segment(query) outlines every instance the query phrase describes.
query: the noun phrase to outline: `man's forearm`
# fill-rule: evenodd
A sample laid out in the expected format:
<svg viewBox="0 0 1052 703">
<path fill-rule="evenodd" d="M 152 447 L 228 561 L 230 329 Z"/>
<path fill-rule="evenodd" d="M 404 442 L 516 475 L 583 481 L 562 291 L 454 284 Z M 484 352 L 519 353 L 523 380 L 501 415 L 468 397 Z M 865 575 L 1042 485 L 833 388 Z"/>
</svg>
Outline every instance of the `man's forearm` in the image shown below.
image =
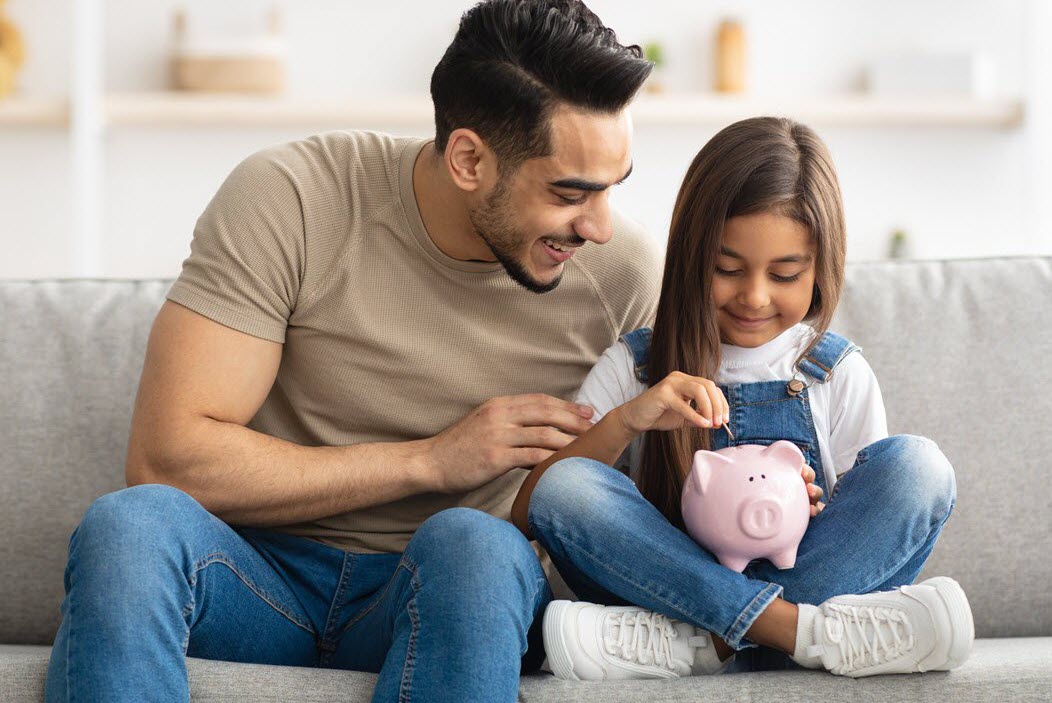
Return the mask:
<svg viewBox="0 0 1052 703">
<path fill-rule="evenodd" d="M 311 520 L 392 501 L 433 489 L 426 459 L 427 440 L 397 443 L 373 443 L 339 447 L 305 447 L 235 424 L 202 417 L 183 430 L 177 441 L 168 443 L 180 449 L 149 461 L 129 457 L 126 472 L 129 486 L 141 483 L 164 483 L 180 488 L 198 500 L 208 511 L 233 525 L 266 527 Z"/>
</svg>

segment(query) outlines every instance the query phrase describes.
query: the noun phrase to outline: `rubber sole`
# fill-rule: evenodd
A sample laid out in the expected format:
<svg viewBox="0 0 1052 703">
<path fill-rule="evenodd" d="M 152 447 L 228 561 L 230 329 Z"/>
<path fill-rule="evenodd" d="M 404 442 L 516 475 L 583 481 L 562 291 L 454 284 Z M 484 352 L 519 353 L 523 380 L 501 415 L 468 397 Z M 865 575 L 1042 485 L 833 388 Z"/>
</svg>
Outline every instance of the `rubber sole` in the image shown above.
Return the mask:
<svg viewBox="0 0 1052 703">
<path fill-rule="evenodd" d="M 928 579 L 920 584 L 934 587 L 948 611 L 953 638 L 946 662 L 932 670 L 949 670 L 957 667 L 964 663 L 970 655 L 974 639 L 974 622 L 972 612 L 966 595 L 958 583 L 950 577 L 941 576 Z"/>
<path fill-rule="evenodd" d="M 542 627 L 544 645 L 549 667 L 557 678 L 575 681 L 580 680 L 573 670 L 573 665 L 565 639 L 563 624 L 572 607 L 572 602 L 563 600 L 557 600 L 549 603 L 544 614 Z"/>
</svg>

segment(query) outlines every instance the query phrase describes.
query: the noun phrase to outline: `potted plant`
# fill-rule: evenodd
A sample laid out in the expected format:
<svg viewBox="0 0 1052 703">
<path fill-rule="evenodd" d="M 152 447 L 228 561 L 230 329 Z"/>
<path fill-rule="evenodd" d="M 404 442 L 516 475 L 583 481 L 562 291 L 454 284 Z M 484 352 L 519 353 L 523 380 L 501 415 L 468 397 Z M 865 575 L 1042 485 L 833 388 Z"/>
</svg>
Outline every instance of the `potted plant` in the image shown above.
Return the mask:
<svg viewBox="0 0 1052 703">
<path fill-rule="evenodd" d="M 651 41 L 643 45 L 643 49 L 644 57 L 654 64 L 654 68 L 645 85 L 647 92 L 652 93 L 661 93 L 665 91 L 665 78 L 663 68 L 666 62 L 663 44 L 657 41 Z"/>
</svg>

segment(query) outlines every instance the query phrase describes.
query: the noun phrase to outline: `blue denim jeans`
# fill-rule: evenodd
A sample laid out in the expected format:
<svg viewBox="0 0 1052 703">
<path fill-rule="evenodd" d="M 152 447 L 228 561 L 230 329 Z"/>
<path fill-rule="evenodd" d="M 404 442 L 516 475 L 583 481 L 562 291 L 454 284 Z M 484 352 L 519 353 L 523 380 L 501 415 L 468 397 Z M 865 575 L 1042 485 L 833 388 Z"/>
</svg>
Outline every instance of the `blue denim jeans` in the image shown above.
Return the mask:
<svg viewBox="0 0 1052 703">
<path fill-rule="evenodd" d="M 61 621 L 47 675 L 45 697 L 48 702 L 189 701 L 186 657 L 280 665 L 350 669 L 379 673 L 373 701 L 516 701 L 520 670 L 538 667 L 542 658 L 538 617 L 552 596 L 534 549 L 510 523 L 471 509 L 446 509 L 422 523 L 402 554 L 353 554 L 306 539 L 261 529 L 234 528 L 211 514 L 184 491 L 154 483 L 117 491 L 95 500 L 70 538 Z"/>
<path fill-rule="evenodd" d="M 742 574 L 721 566 L 714 556 L 665 519 L 639 492 L 628 476 L 600 462 L 576 457 L 553 464 L 537 483 L 531 498 L 528 517 L 533 536 L 546 548 L 567 583 L 582 600 L 605 604 L 634 604 L 698 626 L 718 635 L 740 654 L 728 671 L 796 667 L 785 654 L 752 643 L 744 636 L 761 612 L 779 595 L 791 603 L 818 604 L 835 595 L 867 593 L 912 583 L 923 567 L 957 499 L 953 468 L 934 442 L 919 436 L 899 435 L 876 442 L 859 452 L 855 466 L 837 481 L 823 511 L 813 518 L 802 540 L 794 567 L 781 571 L 765 560 L 753 561 Z"/>
<path fill-rule="evenodd" d="M 185 656 L 241 662 L 379 671 L 374 701 L 515 701 L 519 674 L 540 662 L 539 616 L 552 596 L 534 551 L 511 524 L 473 510 L 452 508 L 425 521 L 402 554 L 361 555 L 273 531 L 229 527 L 181 490 L 163 485 L 141 485 L 103 496 L 91 506 L 70 539 L 61 622 L 46 681 L 46 701 L 188 701 Z M 730 571 L 660 515 L 623 474 L 592 460 L 572 459 L 554 464 L 539 481 L 530 503 L 530 525 L 576 593 L 591 602 L 634 603 L 716 632 L 735 649 L 754 647 L 743 636 L 757 616 L 779 594 L 792 602 L 819 603 L 832 595 L 885 590 L 917 577 L 955 503 L 954 471 L 933 442 L 917 437 L 895 436 L 863 449 L 853 470 L 839 479 L 824 511 L 811 522 L 792 570 L 779 571 L 766 562 L 754 562 L 743 575 Z"/>
</svg>

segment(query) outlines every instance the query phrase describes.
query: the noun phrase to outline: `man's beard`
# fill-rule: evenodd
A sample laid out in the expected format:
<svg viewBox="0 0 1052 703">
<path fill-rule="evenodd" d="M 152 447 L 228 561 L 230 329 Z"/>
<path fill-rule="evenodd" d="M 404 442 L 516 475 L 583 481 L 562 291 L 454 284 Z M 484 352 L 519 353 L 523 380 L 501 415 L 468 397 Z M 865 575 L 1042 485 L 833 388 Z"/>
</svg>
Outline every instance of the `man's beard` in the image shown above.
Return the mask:
<svg viewBox="0 0 1052 703">
<path fill-rule="evenodd" d="M 508 206 L 510 198 L 505 180 L 503 176 L 480 208 L 469 212 L 469 217 L 476 234 L 486 242 L 494 255 L 512 279 L 530 292 L 541 294 L 555 289 L 561 281 L 562 273 L 548 283 L 542 283 L 530 276 L 522 260 L 516 258 L 515 252 L 520 249 L 525 238 L 516 231 L 512 222 L 514 218 Z"/>
</svg>

